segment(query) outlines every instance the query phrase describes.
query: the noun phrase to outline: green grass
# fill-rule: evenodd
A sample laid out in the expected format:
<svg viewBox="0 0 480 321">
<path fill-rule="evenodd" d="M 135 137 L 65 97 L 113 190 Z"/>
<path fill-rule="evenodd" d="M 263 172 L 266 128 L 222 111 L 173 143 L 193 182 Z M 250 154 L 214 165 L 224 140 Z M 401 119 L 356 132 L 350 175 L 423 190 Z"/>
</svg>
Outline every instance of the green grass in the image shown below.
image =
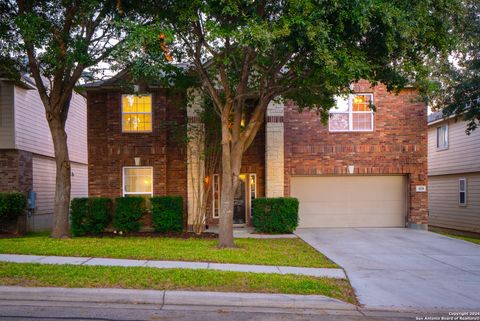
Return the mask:
<svg viewBox="0 0 480 321">
<path fill-rule="evenodd" d="M 480 238 L 467 236 L 461 235 L 457 235 L 445 233 L 438 233 L 440 234 L 454 238 L 460 239 L 463 240 L 474 243 L 479 244 L 480 244 Z"/>
<path fill-rule="evenodd" d="M 188 290 L 234 292 L 251 292 L 297 294 L 315 294 L 328 296 L 352 303 L 357 303 L 354 293 L 348 281 L 344 280 L 292 275 L 260 274 L 252 273 L 213 271 L 205 270 L 169 269 L 159 269 L 143 267 L 117 267 L 50 265 L 14 263 L 0 263 L 0 285 L 35 286 L 106 288 L 154 289 L 161 290 Z"/>
<path fill-rule="evenodd" d="M 86 237 L 66 239 L 54 239 L 44 235 L 31 235 L 25 237 L 0 239 L 0 254 L 21 254 L 90 257 L 120 258 L 133 259 L 164 260 L 193 261 L 247 264 L 274 265 L 309 267 L 337 267 L 334 263 L 306 243 L 299 239 L 237 239 L 235 242 L 238 247 L 233 249 L 217 249 L 218 240 L 212 239 L 198 239 L 131 237 L 119 238 L 100 238 Z"/>
</svg>

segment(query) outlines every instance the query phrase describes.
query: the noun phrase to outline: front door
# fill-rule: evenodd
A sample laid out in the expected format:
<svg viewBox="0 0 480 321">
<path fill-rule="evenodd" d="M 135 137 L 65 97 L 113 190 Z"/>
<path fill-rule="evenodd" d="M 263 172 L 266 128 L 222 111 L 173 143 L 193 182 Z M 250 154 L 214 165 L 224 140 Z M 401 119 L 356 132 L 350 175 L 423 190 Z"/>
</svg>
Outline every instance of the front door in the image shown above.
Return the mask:
<svg viewBox="0 0 480 321">
<path fill-rule="evenodd" d="M 234 204 L 233 223 L 236 224 L 246 224 L 246 174 L 239 174 L 239 182 L 237 188 L 235 192 L 234 200 Z"/>
</svg>

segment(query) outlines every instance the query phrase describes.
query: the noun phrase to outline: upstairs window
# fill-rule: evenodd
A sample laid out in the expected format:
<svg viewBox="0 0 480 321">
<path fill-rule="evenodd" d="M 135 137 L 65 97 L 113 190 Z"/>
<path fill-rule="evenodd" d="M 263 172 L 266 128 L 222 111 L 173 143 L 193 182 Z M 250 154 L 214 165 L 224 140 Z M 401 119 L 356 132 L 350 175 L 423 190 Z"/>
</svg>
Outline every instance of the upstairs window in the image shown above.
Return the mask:
<svg viewBox="0 0 480 321">
<path fill-rule="evenodd" d="M 463 178 L 459 179 L 459 205 L 462 206 L 466 206 L 467 204 L 467 180 L 466 178 Z"/>
<path fill-rule="evenodd" d="M 127 133 L 150 132 L 152 131 L 152 99 L 151 95 L 122 95 L 122 131 Z"/>
<path fill-rule="evenodd" d="M 446 124 L 436 128 L 436 144 L 437 150 L 441 150 L 448 149 L 448 143 L 449 145 L 448 138 L 448 125 Z"/>
<path fill-rule="evenodd" d="M 329 132 L 367 131 L 373 131 L 373 111 L 372 107 L 373 103 L 373 94 L 352 94 L 347 99 L 339 97 L 336 98 L 336 107 L 330 110 L 329 127 Z"/>
</svg>

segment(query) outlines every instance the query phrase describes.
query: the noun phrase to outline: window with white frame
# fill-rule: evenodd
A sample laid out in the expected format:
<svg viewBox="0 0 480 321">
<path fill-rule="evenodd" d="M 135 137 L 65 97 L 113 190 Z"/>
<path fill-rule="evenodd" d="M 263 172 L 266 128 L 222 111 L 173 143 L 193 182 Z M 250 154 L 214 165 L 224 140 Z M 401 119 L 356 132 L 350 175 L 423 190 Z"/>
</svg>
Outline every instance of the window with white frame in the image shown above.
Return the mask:
<svg viewBox="0 0 480 321">
<path fill-rule="evenodd" d="M 212 213 L 214 218 L 218 218 L 219 216 L 220 196 L 220 175 L 218 174 L 214 174 L 213 176 L 212 189 Z"/>
<path fill-rule="evenodd" d="M 141 167 L 137 166 L 135 167 L 123 167 L 123 196 L 153 196 L 153 167 Z"/>
<path fill-rule="evenodd" d="M 127 133 L 144 132 L 152 132 L 152 95 L 122 95 L 122 131 Z"/>
<path fill-rule="evenodd" d="M 252 210 L 253 206 L 252 207 L 253 201 L 256 197 L 257 192 L 256 189 L 256 183 L 257 179 L 256 178 L 256 174 L 250 174 L 249 184 L 250 202 L 250 213 L 251 217 L 253 214 Z"/>
<path fill-rule="evenodd" d="M 329 131 L 334 132 L 363 131 L 373 131 L 373 94 L 352 94 L 347 97 L 349 98 L 336 97 L 336 107 L 330 110 L 329 125 Z"/>
<path fill-rule="evenodd" d="M 459 179 L 459 205 L 462 206 L 466 206 L 467 204 L 467 180 L 466 178 L 463 178 Z"/>
<path fill-rule="evenodd" d="M 448 147 L 449 142 L 448 139 L 448 123 L 436 128 L 436 144 L 437 150 L 441 150 L 449 148 Z"/>
</svg>

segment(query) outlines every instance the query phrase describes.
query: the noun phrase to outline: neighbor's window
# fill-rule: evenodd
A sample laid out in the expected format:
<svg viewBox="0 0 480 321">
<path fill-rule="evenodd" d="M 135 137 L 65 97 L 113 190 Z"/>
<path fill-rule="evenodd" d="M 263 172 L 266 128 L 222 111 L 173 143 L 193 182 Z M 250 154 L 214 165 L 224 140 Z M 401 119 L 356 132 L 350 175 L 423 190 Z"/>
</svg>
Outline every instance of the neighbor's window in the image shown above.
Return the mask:
<svg viewBox="0 0 480 321">
<path fill-rule="evenodd" d="M 373 94 L 351 94 L 347 99 L 339 97 L 336 98 L 336 107 L 330 110 L 329 127 L 329 131 L 334 132 L 359 131 L 373 131 L 373 111 L 372 107 L 373 103 Z"/>
<path fill-rule="evenodd" d="M 212 196 L 212 213 L 214 218 L 218 218 L 219 216 L 220 195 L 220 176 L 219 174 L 215 174 L 213 175 Z"/>
<path fill-rule="evenodd" d="M 447 149 L 448 147 L 448 125 L 446 124 L 439 127 L 437 127 L 436 137 L 437 141 L 436 146 L 438 150 Z"/>
<path fill-rule="evenodd" d="M 153 191 L 152 187 L 153 185 L 153 167 L 123 167 L 123 195 L 126 196 L 130 195 L 133 196 L 153 196 Z"/>
<path fill-rule="evenodd" d="M 459 205 L 462 206 L 466 206 L 467 204 L 467 180 L 466 178 L 463 178 L 459 179 Z"/>
<path fill-rule="evenodd" d="M 122 132 L 152 132 L 152 99 L 151 95 L 122 95 Z"/>
</svg>

